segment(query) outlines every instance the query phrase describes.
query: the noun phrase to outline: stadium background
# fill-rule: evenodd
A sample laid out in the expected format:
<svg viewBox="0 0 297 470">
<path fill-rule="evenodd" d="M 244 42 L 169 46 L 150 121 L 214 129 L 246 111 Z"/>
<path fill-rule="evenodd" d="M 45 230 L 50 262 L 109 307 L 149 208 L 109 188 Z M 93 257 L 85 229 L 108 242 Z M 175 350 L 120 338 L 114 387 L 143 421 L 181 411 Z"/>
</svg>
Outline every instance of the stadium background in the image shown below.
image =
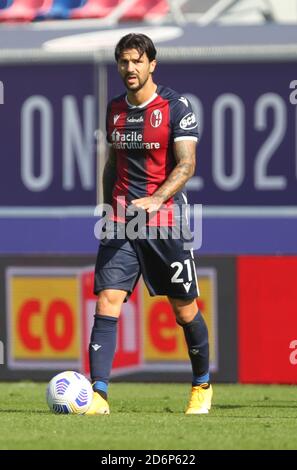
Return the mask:
<svg viewBox="0 0 297 470">
<path fill-rule="evenodd" d="M 121 92 L 122 87 L 113 62 L 112 49 L 118 38 L 129 31 L 145 32 L 155 40 L 159 59 L 156 81 L 173 88 L 189 97 L 199 117 L 201 140 L 198 149 L 197 173 L 188 186 L 190 203 L 203 204 L 202 247 L 195 252 L 201 291 L 199 305 L 208 323 L 211 339 L 211 368 L 214 381 L 250 383 L 296 383 L 297 322 L 296 318 L 297 250 L 297 209 L 296 199 L 297 153 L 296 132 L 297 118 L 295 89 L 296 85 L 297 33 L 295 24 L 267 23 L 267 16 L 259 14 L 259 24 L 247 25 L 207 24 L 207 12 L 200 15 L 200 22 L 179 21 L 174 15 L 162 24 L 138 23 L 105 25 L 92 20 L 80 24 L 50 23 L 2 26 L 0 32 L 2 48 L 0 56 L 0 125 L 1 148 L 0 197 L 0 339 L 4 346 L 0 369 L 0 380 L 46 380 L 59 371 L 72 368 L 87 372 L 86 348 L 95 300 L 91 293 L 92 271 L 98 244 L 94 232 L 98 218 L 94 213 L 95 206 L 101 199 L 100 177 L 105 158 L 104 129 L 106 103 L 110 97 Z M 169 381 L 189 380 L 190 374 L 185 345 L 165 299 L 149 297 L 140 283 L 134 295 L 123 311 L 113 372 L 114 380 Z"/>
</svg>

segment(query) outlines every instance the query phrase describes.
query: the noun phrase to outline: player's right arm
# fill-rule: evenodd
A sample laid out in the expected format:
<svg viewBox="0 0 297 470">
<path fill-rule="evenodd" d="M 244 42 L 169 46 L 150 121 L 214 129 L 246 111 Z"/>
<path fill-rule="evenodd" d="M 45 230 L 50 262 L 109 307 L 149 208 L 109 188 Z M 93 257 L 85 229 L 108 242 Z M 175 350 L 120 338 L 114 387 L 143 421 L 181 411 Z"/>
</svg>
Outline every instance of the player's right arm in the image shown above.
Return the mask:
<svg viewBox="0 0 297 470">
<path fill-rule="evenodd" d="M 110 146 L 107 160 L 104 168 L 103 175 L 103 189 L 104 203 L 112 205 L 112 196 L 114 187 L 116 180 L 116 156 L 115 149 L 111 146 Z"/>
</svg>

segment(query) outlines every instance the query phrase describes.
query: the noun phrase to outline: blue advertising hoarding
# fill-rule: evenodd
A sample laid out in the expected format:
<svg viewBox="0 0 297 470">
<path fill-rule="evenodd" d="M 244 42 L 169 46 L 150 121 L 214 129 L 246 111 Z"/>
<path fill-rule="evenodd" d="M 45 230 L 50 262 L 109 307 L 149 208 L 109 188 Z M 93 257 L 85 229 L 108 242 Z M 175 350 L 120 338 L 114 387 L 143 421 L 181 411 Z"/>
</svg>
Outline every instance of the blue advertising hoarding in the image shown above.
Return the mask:
<svg viewBox="0 0 297 470">
<path fill-rule="evenodd" d="M 4 91 L 4 102 L 0 107 L 1 170 L 0 175 L 0 207 L 24 207 L 79 206 L 94 205 L 96 200 L 96 166 L 94 131 L 97 127 L 96 74 L 94 64 L 48 64 L 6 65 L 0 67 L 0 77 Z"/>
<path fill-rule="evenodd" d="M 296 76 L 296 63 L 192 63 L 170 64 L 161 62 L 156 69 L 155 81 L 188 96 L 199 117 L 200 133 L 200 142 L 198 146 L 196 176 L 189 187 L 190 202 L 214 206 L 297 206 L 297 155 L 296 146 L 297 107 L 290 100 L 290 84 Z M 120 79 L 111 79 L 109 83 L 109 98 L 123 91 L 123 86 Z M 115 67 L 110 66 L 109 73 L 111 77 L 116 75 Z"/>
<path fill-rule="evenodd" d="M 191 203 L 203 204 L 203 238 L 200 253 L 210 254 L 263 253 L 296 253 L 297 226 L 296 181 L 297 170 L 296 133 L 296 105 L 289 95 L 295 92 L 289 87 L 295 76 L 295 62 L 273 63 L 177 63 L 159 62 L 154 81 L 170 87 L 189 97 L 199 118 L 201 140 L 198 148 L 196 173 L 188 188 Z M 94 235 L 95 218 L 90 216 L 96 203 L 96 187 L 100 178 L 96 167 L 94 131 L 97 127 L 97 105 L 105 101 L 98 98 L 98 76 L 95 64 L 43 64 L 23 66 L 6 65 L 0 68 L 1 81 L 4 85 L 4 104 L 0 104 L 1 140 L 0 205 L 0 252 L 8 253 L 95 253 L 98 242 Z M 123 92 L 124 88 L 114 65 L 107 65 L 107 89 L 108 99 Z M 104 128 L 105 103 L 100 113 Z"/>
</svg>

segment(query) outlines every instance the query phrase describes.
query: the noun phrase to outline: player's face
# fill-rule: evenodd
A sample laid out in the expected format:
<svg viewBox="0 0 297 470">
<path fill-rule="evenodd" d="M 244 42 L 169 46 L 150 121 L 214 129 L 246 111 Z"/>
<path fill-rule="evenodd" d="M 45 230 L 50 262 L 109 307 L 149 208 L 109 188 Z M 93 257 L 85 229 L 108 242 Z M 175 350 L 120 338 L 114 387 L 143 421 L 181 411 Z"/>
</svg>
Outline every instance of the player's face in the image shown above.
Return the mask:
<svg viewBox="0 0 297 470">
<path fill-rule="evenodd" d="M 123 51 L 118 61 L 118 70 L 123 80 L 126 87 L 129 91 L 135 92 L 141 89 L 147 82 L 151 77 L 151 75 L 155 68 L 156 64 L 156 59 L 150 62 L 145 52 L 142 56 L 136 49 L 128 49 Z"/>
</svg>

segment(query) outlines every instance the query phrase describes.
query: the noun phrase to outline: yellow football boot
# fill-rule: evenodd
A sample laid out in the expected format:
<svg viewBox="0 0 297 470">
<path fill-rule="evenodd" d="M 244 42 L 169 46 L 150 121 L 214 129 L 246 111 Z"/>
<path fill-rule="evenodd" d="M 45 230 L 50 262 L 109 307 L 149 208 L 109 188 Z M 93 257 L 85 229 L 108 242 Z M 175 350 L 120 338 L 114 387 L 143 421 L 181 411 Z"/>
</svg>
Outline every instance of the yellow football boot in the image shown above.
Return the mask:
<svg viewBox="0 0 297 470">
<path fill-rule="evenodd" d="M 186 415 L 199 414 L 207 414 L 211 407 L 211 403 L 213 392 L 211 384 L 209 388 L 207 383 L 206 383 L 192 387 L 191 395 L 188 407 L 185 413 Z"/>
<path fill-rule="evenodd" d="M 110 413 L 108 402 L 100 395 L 96 392 L 93 392 L 93 398 L 90 406 L 85 415 L 109 415 Z"/>
</svg>

